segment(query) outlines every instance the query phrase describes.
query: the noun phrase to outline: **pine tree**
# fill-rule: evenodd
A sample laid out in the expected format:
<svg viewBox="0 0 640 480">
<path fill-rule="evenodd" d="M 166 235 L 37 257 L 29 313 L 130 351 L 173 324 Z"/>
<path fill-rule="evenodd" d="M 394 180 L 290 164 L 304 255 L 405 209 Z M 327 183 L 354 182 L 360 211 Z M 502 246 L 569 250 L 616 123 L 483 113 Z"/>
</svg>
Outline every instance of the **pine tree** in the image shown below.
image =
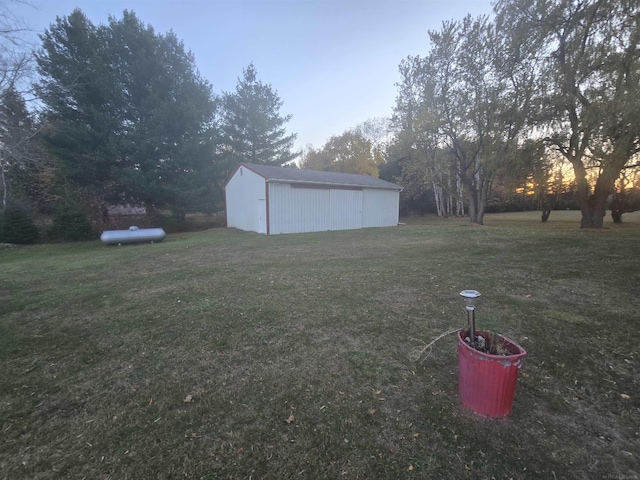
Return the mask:
<svg viewBox="0 0 640 480">
<path fill-rule="evenodd" d="M 251 63 L 243 72 L 243 77 L 238 80 L 235 93 L 224 92 L 222 96 L 222 131 L 227 167 L 231 169 L 241 162 L 274 165 L 282 165 L 298 157 L 300 152 L 292 152 L 293 144 L 298 135 L 286 133 L 285 124 L 292 119 L 291 115 L 281 116 L 279 112 L 283 102 L 270 84 L 265 84 L 258 80 L 256 67 Z"/>
<path fill-rule="evenodd" d="M 0 242 L 4 243 L 19 244 L 33 244 L 37 242 L 39 238 L 39 233 L 37 228 L 27 213 L 22 210 L 9 208 L 0 214 Z"/>
<path fill-rule="evenodd" d="M 187 211 L 194 211 L 212 198 L 215 188 L 209 181 L 213 149 L 206 146 L 211 134 L 215 106 L 210 84 L 199 76 L 193 56 L 173 33 L 157 34 L 152 27 L 139 20 L 134 13 L 125 10 L 121 19 L 111 17 L 106 25 L 94 26 L 80 10 L 76 9 L 71 15 L 59 19 L 42 34 L 42 48 L 35 57 L 42 80 L 39 86 L 40 96 L 46 108 L 44 115 L 52 127 L 47 138 L 49 148 L 58 160 L 62 181 L 71 183 L 74 190 L 85 189 L 95 205 L 92 215 L 101 216 L 104 201 L 145 203 L 148 207 L 169 207 L 180 221 Z"/>
</svg>

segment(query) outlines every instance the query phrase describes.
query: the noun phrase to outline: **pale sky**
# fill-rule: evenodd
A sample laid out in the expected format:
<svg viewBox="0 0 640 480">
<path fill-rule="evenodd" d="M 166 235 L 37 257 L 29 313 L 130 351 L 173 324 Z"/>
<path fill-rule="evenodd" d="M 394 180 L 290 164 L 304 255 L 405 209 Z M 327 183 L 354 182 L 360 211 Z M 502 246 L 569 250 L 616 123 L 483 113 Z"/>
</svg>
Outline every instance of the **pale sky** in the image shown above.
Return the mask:
<svg viewBox="0 0 640 480">
<path fill-rule="evenodd" d="M 253 62 L 262 82 L 271 84 L 284 103 L 279 113 L 294 115 L 286 130 L 298 134 L 296 149 L 310 144 L 319 149 L 331 135 L 338 135 L 370 118 L 391 116 L 397 92 L 395 83 L 399 81 L 398 67 L 402 59 L 410 55 L 425 55 L 429 49 L 427 30 L 438 30 L 444 20 L 460 19 L 467 15 L 491 15 L 491 0 L 171 0 L 28 0 L 35 8 L 15 3 L 8 4 L 34 32 L 40 33 L 59 17 L 68 15 L 78 6 L 94 24 L 107 23 L 109 14 L 120 18 L 124 9 L 133 10 L 140 20 L 162 33 L 172 30 L 194 55 L 200 74 L 212 84 L 214 92 L 233 91 L 243 69 Z"/>
</svg>

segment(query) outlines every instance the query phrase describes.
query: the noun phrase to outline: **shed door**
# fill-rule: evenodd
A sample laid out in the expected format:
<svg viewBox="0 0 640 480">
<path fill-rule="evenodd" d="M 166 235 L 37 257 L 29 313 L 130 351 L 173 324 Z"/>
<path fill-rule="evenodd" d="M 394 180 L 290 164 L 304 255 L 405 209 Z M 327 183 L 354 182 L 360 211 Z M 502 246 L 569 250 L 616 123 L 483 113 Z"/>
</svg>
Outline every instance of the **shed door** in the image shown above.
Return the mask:
<svg viewBox="0 0 640 480">
<path fill-rule="evenodd" d="M 257 217 L 258 221 L 257 230 L 256 228 L 257 233 L 266 234 L 266 204 L 265 199 L 258 199 L 258 210 Z"/>
<path fill-rule="evenodd" d="M 362 190 L 352 190 L 330 189 L 330 216 L 331 230 L 355 229 L 362 228 L 362 202 L 363 194 Z"/>
</svg>

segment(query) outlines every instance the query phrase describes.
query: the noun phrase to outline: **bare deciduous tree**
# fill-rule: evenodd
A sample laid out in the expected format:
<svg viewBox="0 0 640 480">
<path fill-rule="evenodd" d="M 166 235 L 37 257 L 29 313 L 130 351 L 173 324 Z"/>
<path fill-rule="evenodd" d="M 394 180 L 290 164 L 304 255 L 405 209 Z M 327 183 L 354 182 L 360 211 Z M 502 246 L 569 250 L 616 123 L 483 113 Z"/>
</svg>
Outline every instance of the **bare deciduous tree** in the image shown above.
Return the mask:
<svg viewBox="0 0 640 480">
<path fill-rule="evenodd" d="M 0 184 L 2 188 L 2 210 L 6 210 L 9 188 L 8 181 L 10 174 L 38 161 L 39 153 L 34 141 L 37 131 L 27 110 L 24 99 L 25 95 L 29 95 L 33 69 L 33 61 L 31 46 L 25 38 L 25 33 L 29 31 L 24 21 L 15 15 L 11 9 L 11 4 L 16 2 L 0 1 Z"/>
</svg>

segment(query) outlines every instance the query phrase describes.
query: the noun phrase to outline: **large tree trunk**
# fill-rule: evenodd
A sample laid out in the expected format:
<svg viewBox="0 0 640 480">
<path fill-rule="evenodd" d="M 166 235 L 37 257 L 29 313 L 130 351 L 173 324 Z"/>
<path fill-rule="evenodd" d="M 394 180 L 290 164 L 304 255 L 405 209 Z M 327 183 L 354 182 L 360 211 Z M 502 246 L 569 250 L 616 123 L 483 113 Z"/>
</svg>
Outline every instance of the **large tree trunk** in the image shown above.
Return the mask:
<svg viewBox="0 0 640 480">
<path fill-rule="evenodd" d="M 469 218 L 472 223 L 478 223 L 477 202 L 477 190 L 474 183 L 468 178 L 463 178 L 463 184 L 465 189 L 467 193 L 468 201 Z"/>
<path fill-rule="evenodd" d="M 464 208 L 464 194 L 462 182 L 459 176 L 456 176 L 456 215 L 460 217 L 464 217 L 465 213 Z"/>
<path fill-rule="evenodd" d="M 481 224 L 483 219 L 478 220 L 477 206 L 476 202 L 475 195 L 470 194 L 469 197 L 469 214 L 470 220 L 472 223 L 476 223 Z"/>
<path fill-rule="evenodd" d="M 463 182 L 468 195 L 469 203 L 469 210 L 470 222 L 483 225 L 484 216 L 486 208 L 486 204 L 490 187 L 490 182 L 486 179 L 480 177 L 477 183 L 473 181 L 465 180 Z"/>
<path fill-rule="evenodd" d="M 605 205 L 608 195 L 609 194 L 601 191 L 587 196 L 586 202 L 581 201 L 581 211 L 582 215 L 581 220 L 581 228 L 590 228 L 599 229 L 603 227 L 603 222 L 605 214 Z"/>
<path fill-rule="evenodd" d="M 618 224 L 622 223 L 622 214 L 625 212 L 615 209 L 612 208 L 611 214 L 613 222 L 613 223 Z"/>
<path fill-rule="evenodd" d="M 577 194 L 582 215 L 581 222 L 581 228 L 592 228 L 599 229 L 603 227 L 603 222 L 606 211 L 606 203 L 607 199 L 614 191 L 614 183 L 619 171 L 616 172 L 614 167 L 607 165 L 598 178 L 593 193 L 591 193 L 591 189 L 586 177 L 586 170 L 580 160 L 573 163 L 577 184 Z"/>
<path fill-rule="evenodd" d="M 622 223 L 622 215 L 625 213 L 631 213 L 637 210 L 633 208 L 628 208 L 625 192 L 624 191 L 620 191 L 613 194 L 612 202 L 611 207 L 611 215 L 613 223 L 618 224 Z"/>
</svg>

